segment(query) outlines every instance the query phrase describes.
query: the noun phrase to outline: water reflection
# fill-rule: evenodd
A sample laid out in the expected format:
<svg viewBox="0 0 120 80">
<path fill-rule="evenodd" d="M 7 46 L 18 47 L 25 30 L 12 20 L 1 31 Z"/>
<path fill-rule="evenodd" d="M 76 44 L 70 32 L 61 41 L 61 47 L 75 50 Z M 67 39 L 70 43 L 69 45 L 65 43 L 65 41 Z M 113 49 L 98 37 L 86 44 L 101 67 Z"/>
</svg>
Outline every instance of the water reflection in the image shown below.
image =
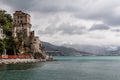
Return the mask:
<svg viewBox="0 0 120 80">
<path fill-rule="evenodd" d="M 31 78 L 35 73 L 34 71 L 38 71 L 38 69 L 41 69 L 44 65 L 44 63 L 40 63 L 42 62 L 38 63 L 27 63 L 13 64 L 9 64 L 5 65 L 4 63 L 4 65 L 0 65 L 0 80 L 25 80 L 23 79 L 27 80 L 30 80 Z"/>
<path fill-rule="evenodd" d="M 30 69 L 39 68 L 43 66 L 45 64 L 41 63 L 21 63 L 17 64 L 4 64 L 0 65 L 0 71 L 4 71 L 13 70 L 26 70 Z"/>
</svg>

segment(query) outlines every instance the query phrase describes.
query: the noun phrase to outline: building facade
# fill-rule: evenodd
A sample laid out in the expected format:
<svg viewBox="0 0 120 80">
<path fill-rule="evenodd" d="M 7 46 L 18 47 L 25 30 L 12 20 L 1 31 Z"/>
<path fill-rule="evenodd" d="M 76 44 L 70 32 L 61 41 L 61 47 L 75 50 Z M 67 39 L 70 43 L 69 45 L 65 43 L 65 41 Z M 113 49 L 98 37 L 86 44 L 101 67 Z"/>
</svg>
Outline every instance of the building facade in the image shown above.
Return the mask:
<svg viewBox="0 0 120 80">
<path fill-rule="evenodd" d="M 30 21 L 30 15 L 21 11 L 16 11 L 13 15 L 13 22 L 15 29 L 14 27 L 15 31 L 14 29 L 15 33 L 14 31 L 14 37 L 17 37 L 19 35 L 17 34 L 23 32 L 24 33 L 24 37 L 29 37 L 30 35 L 31 26 Z"/>
<path fill-rule="evenodd" d="M 30 52 L 35 53 L 39 53 L 37 52 L 42 53 L 42 46 L 40 45 L 42 45 L 40 41 L 38 36 L 35 36 L 35 35 L 34 31 L 31 31 L 31 26 L 32 26 L 30 22 L 30 17 L 32 17 L 28 14 L 21 11 L 15 11 L 15 13 L 13 15 L 13 25 L 14 25 L 12 29 L 14 39 L 15 38 L 22 38 L 24 42 L 24 45 L 28 46 L 30 48 Z"/>
</svg>

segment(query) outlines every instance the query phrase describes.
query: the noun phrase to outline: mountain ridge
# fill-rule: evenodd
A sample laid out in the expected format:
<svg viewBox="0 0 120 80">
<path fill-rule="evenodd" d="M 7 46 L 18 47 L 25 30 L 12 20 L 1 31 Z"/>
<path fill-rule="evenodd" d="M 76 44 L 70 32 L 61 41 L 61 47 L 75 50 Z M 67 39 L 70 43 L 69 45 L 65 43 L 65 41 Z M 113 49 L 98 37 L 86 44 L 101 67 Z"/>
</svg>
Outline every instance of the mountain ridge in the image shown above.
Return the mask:
<svg viewBox="0 0 120 80">
<path fill-rule="evenodd" d="M 46 53 L 47 53 L 52 56 L 120 56 L 120 47 L 118 46 L 119 47 L 113 46 L 101 46 L 87 45 L 67 45 L 57 46 L 47 42 L 43 42 L 42 40 L 42 43 L 45 48 Z"/>
<path fill-rule="evenodd" d="M 52 56 L 81 56 L 92 55 L 92 53 L 88 53 L 83 51 L 79 51 L 73 48 L 71 48 L 63 46 L 57 46 L 47 42 L 43 42 L 42 40 L 42 43 L 44 47 L 44 49 L 46 52 L 47 53 Z"/>
</svg>

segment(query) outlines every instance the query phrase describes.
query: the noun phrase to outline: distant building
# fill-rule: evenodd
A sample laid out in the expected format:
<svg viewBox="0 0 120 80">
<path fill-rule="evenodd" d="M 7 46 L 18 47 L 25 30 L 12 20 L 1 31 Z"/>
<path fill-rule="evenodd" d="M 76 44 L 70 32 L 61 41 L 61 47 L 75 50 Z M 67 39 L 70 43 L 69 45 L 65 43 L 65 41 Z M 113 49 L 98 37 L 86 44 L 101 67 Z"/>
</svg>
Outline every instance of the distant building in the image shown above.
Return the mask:
<svg viewBox="0 0 120 80">
<path fill-rule="evenodd" d="M 42 46 L 40 45 L 42 45 L 39 39 L 39 37 L 35 36 L 34 31 L 31 31 L 31 26 L 32 26 L 30 22 L 30 17 L 32 17 L 28 14 L 21 11 L 16 11 L 13 15 L 13 23 L 14 25 L 12 29 L 14 39 L 15 38 L 22 37 L 24 41 L 24 43 L 27 47 L 28 45 L 32 53 L 34 53 L 38 52 L 42 53 Z"/>
</svg>

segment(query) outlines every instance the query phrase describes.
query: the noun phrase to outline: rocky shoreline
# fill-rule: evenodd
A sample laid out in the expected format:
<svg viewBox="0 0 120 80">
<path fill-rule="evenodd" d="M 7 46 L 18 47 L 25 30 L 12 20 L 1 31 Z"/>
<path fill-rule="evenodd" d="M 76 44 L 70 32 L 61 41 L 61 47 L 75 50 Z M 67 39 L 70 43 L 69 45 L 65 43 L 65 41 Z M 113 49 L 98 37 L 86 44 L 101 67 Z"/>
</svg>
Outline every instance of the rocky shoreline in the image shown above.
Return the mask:
<svg viewBox="0 0 120 80">
<path fill-rule="evenodd" d="M 25 63 L 29 63 L 42 62 L 46 62 L 48 60 L 44 59 L 0 59 L 0 64 L 12 64 Z"/>
</svg>

